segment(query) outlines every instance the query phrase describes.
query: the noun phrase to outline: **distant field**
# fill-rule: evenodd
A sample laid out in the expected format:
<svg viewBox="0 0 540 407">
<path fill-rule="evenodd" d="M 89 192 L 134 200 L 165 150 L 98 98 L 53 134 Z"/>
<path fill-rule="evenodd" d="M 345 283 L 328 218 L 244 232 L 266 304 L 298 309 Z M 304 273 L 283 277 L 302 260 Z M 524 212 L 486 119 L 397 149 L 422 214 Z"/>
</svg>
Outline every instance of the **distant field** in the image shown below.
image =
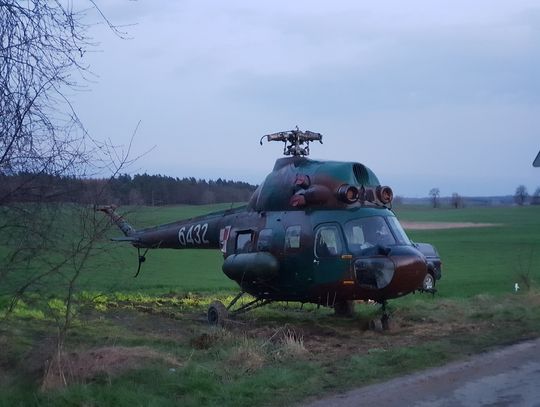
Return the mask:
<svg viewBox="0 0 540 407">
<path fill-rule="evenodd" d="M 515 282 L 520 282 L 519 275 L 528 272 L 533 280 L 540 283 L 540 206 L 524 207 L 470 208 L 460 209 L 401 208 L 395 211 L 399 219 L 413 221 L 448 222 L 475 222 L 501 224 L 493 227 L 438 230 L 408 231 L 409 236 L 415 241 L 433 243 L 438 249 L 443 261 L 443 276 L 439 288 L 439 295 L 446 297 L 466 297 L 483 293 L 498 294 L 511 292 Z"/>
</svg>

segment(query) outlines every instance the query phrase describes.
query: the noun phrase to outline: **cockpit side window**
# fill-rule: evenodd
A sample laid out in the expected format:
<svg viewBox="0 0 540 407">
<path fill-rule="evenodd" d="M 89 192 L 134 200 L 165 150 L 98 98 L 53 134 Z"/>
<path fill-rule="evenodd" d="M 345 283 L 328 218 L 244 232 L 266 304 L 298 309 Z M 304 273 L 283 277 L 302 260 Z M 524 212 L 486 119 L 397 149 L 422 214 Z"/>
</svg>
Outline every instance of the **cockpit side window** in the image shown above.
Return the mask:
<svg viewBox="0 0 540 407">
<path fill-rule="evenodd" d="M 343 249 L 343 245 L 338 228 L 335 226 L 323 226 L 318 229 L 316 233 L 315 240 L 315 255 L 319 258 L 341 256 Z"/>
<path fill-rule="evenodd" d="M 352 220 L 346 223 L 344 228 L 346 237 L 350 250 L 357 253 L 365 249 L 379 245 L 384 246 L 396 245 L 396 240 L 384 218 L 379 216 L 374 216 Z"/>
</svg>

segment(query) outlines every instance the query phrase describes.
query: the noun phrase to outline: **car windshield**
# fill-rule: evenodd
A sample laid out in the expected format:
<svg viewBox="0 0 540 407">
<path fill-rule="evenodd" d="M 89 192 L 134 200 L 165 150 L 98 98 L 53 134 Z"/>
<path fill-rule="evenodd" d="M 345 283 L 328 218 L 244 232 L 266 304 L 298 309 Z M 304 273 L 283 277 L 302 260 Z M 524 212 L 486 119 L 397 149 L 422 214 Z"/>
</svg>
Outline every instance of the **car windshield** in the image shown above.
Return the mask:
<svg viewBox="0 0 540 407">
<path fill-rule="evenodd" d="M 396 244 L 396 240 L 393 235 L 387 223 L 383 217 L 377 216 L 372 217 L 362 218 L 350 221 L 345 224 L 345 233 L 349 248 L 354 253 L 358 253 L 364 250 L 377 245 L 386 246 Z"/>
</svg>

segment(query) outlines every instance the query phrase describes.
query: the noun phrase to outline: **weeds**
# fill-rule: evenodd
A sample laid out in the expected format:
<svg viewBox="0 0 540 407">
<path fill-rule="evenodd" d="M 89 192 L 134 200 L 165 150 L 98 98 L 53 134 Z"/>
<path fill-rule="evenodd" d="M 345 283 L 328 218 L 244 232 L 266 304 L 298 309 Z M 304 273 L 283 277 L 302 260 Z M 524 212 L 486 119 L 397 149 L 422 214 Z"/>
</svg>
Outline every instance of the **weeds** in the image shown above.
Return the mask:
<svg viewBox="0 0 540 407">
<path fill-rule="evenodd" d="M 309 352 L 304 345 L 303 335 L 297 333 L 294 329 L 290 328 L 286 328 L 283 333 L 280 340 L 274 357 L 279 361 L 291 359 L 298 359 L 305 358 L 309 353 Z"/>
<path fill-rule="evenodd" d="M 252 373 L 262 368 L 267 360 L 267 353 L 259 341 L 252 339 L 244 338 L 239 341 L 237 346 L 233 349 L 227 362 L 230 367 L 238 372 L 245 373 Z"/>
<path fill-rule="evenodd" d="M 522 251 L 518 258 L 516 276 L 517 280 L 521 283 L 521 287 L 517 282 L 515 286 L 515 291 L 522 287 L 523 287 L 528 291 L 532 288 L 533 282 L 532 275 L 534 255 L 535 253 L 534 248 L 531 244 L 526 260 L 525 255 Z"/>
</svg>

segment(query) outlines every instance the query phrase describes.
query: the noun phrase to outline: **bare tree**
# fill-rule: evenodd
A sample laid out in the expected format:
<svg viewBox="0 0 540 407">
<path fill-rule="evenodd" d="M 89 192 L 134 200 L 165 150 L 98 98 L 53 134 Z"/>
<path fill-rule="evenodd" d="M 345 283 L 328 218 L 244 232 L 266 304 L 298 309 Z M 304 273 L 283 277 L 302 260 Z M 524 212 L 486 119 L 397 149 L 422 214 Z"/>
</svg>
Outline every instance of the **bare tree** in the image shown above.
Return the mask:
<svg viewBox="0 0 540 407">
<path fill-rule="evenodd" d="M 531 205 L 540 205 L 540 187 L 537 187 L 535 191 L 532 196 L 531 201 Z"/>
<path fill-rule="evenodd" d="M 15 0 L 0 0 L 0 177 L 24 173 L 23 177 L 12 178 L 9 186 L 3 188 L 0 197 L 0 243 L 9 249 L 3 253 L 0 283 L 13 271 L 27 271 L 27 267 L 43 250 L 50 249 L 50 230 L 58 215 L 58 206 L 50 202 L 62 201 L 62 194 L 70 193 L 57 188 L 37 188 L 34 181 L 36 177 L 44 174 L 82 177 L 96 171 L 113 157 L 111 145 L 98 143 L 87 134 L 66 96 L 67 91 L 78 89 L 89 71 L 84 62 L 85 54 L 93 45 L 87 35 L 89 25 L 83 22 L 93 10 L 102 19 L 102 15 L 92 0 L 79 4 L 80 11 L 73 9 L 72 3 L 42 0 L 23 2 Z M 17 205 L 18 197 L 24 197 L 35 205 Z"/>
<path fill-rule="evenodd" d="M 451 206 L 456 209 L 461 208 L 464 206 L 463 201 L 463 199 L 458 193 L 454 192 L 453 194 L 452 192 L 451 202 Z"/>
<path fill-rule="evenodd" d="M 12 295 L 11 310 L 26 293 L 53 290 L 63 299 L 64 306 L 58 320 L 58 349 L 62 347 L 64 336 L 72 321 L 77 283 L 82 272 L 86 270 L 87 259 L 100 248 L 98 243 L 108 225 L 100 218 L 96 220 L 91 206 L 61 205 L 62 199 L 71 192 L 55 185 L 47 188 L 37 187 L 36 178 L 44 175 L 78 177 L 107 172 L 112 176 L 128 164 L 129 149 L 122 151 L 108 142 L 99 142 L 91 137 L 84 128 L 66 95 L 82 86 L 89 71 L 84 59 L 86 52 L 94 46 L 87 34 L 92 13 L 119 35 L 123 34 L 108 22 L 93 0 L 76 3 L 44 0 L 21 1 L 15 0 L 0 0 L 0 179 L 10 179 L 0 190 L 0 295 Z M 94 198 L 99 200 L 99 190 Z M 26 203 L 19 203 L 21 196 Z M 8 177 L 17 174 L 22 176 Z"/>
<path fill-rule="evenodd" d="M 516 191 L 514 195 L 514 200 L 517 204 L 521 206 L 524 205 L 528 197 L 528 195 L 527 188 L 523 185 L 519 185 L 516 189 Z"/>
<path fill-rule="evenodd" d="M 439 202 L 440 192 L 439 188 L 435 188 L 437 187 L 433 188 L 429 191 L 429 195 L 431 198 L 431 200 L 433 208 L 435 208 L 439 207 L 440 203 Z"/>
</svg>

